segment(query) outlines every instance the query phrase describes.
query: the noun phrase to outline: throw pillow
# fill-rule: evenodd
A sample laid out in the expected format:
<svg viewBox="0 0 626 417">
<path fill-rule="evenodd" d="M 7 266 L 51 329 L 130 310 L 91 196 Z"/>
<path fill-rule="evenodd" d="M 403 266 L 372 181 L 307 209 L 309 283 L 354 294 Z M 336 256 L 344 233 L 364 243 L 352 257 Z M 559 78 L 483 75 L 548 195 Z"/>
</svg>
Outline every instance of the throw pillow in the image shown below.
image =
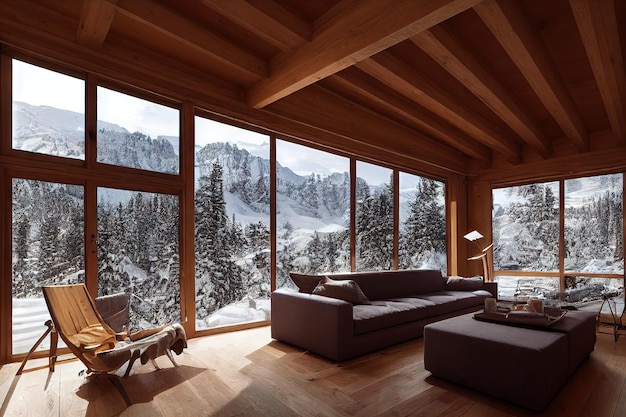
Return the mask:
<svg viewBox="0 0 626 417">
<path fill-rule="evenodd" d="M 446 290 L 457 291 L 474 291 L 483 288 L 483 278 L 479 276 L 474 277 L 470 278 L 466 278 L 457 276 L 449 276 L 445 286 Z"/>
<path fill-rule="evenodd" d="M 329 297 L 339 299 L 350 302 L 353 304 L 369 304 L 369 301 L 356 282 L 352 280 L 334 280 L 328 277 L 324 277 L 315 288 L 312 293 L 315 294 Z"/>
<path fill-rule="evenodd" d="M 306 293 L 310 294 L 316 287 L 321 280 L 323 276 L 310 275 L 295 273 L 291 272 L 289 275 L 292 280 L 298 288 L 300 293 Z"/>
</svg>

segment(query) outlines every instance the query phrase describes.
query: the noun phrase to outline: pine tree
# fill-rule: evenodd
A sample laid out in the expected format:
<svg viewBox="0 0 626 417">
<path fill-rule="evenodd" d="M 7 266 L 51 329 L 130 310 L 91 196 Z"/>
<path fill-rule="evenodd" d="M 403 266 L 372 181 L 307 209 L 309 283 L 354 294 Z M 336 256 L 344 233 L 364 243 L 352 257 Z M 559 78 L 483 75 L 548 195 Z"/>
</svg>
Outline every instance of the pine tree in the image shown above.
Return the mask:
<svg viewBox="0 0 626 417">
<path fill-rule="evenodd" d="M 414 200 L 409 203 L 409 216 L 403 226 L 403 231 L 400 242 L 400 264 L 401 268 L 421 267 L 428 258 L 431 252 L 445 253 L 446 246 L 445 208 L 440 201 L 439 182 L 425 178 L 421 178 L 416 191 Z"/>
</svg>

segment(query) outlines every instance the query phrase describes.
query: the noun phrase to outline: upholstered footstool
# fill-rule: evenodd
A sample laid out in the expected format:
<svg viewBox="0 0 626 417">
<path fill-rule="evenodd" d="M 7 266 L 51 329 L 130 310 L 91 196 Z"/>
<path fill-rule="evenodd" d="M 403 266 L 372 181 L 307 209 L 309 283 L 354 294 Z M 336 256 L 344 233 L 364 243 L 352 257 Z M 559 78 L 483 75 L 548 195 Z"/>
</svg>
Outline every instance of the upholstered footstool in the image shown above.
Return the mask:
<svg viewBox="0 0 626 417">
<path fill-rule="evenodd" d="M 475 320 L 471 314 L 452 318 L 427 325 L 424 329 L 424 357 L 425 369 L 430 371 L 433 375 L 497 397 L 536 411 L 542 411 L 556 395 L 567 380 L 570 373 L 569 350 L 569 338 L 568 333 L 532 329 Z"/>
</svg>

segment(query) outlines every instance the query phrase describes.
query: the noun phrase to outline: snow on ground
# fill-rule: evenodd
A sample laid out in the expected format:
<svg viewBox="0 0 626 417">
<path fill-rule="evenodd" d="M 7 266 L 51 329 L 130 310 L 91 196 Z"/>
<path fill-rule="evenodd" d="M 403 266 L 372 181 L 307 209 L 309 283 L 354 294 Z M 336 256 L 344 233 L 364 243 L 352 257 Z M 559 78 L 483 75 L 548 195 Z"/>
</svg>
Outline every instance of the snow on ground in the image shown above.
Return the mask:
<svg viewBox="0 0 626 417">
<path fill-rule="evenodd" d="M 13 318 L 12 322 L 13 354 L 24 353 L 28 352 L 36 341 L 46 330 L 45 322 L 50 319 L 50 316 L 43 296 L 42 298 L 12 298 L 12 312 Z M 50 340 L 48 336 L 37 349 L 40 350 L 49 350 Z M 59 347 L 63 347 L 66 345 L 59 339 Z"/>
<path fill-rule="evenodd" d="M 253 300 L 244 301 L 226 306 L 216 311 L 205 320 L 197 320 L 196 325 L 198 330 L 213 328 L 230 325 L 270 320 L 270 300 L 266 299 L 257 299 Z"/>
</svg>

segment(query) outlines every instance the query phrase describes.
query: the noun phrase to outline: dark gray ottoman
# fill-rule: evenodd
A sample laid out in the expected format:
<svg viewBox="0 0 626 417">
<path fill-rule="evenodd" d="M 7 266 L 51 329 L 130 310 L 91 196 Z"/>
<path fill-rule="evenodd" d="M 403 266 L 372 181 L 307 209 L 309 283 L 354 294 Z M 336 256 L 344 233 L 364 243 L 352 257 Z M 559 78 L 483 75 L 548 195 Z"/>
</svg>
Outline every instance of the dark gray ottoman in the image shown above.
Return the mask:
<svg viewBox="0 0 626 417">
<path fill-rule="evenodd" d="M 436 376 L 494 396 L 536 411 L 542 411 L 559 391 L 578 364 L 592 351 L 595 340 L 595 326 L 589 334 L 589 315 L 567 314 L 560 327 L 547 331 L 479 321 L 472 318 L 472 314 L 452 318 L 427 325 L 424 329 L 424 368 Z M 583 349 L 573 349 L 576 357 L 570 361 L 570 343 L 583 342 Z"/>
</svg>

